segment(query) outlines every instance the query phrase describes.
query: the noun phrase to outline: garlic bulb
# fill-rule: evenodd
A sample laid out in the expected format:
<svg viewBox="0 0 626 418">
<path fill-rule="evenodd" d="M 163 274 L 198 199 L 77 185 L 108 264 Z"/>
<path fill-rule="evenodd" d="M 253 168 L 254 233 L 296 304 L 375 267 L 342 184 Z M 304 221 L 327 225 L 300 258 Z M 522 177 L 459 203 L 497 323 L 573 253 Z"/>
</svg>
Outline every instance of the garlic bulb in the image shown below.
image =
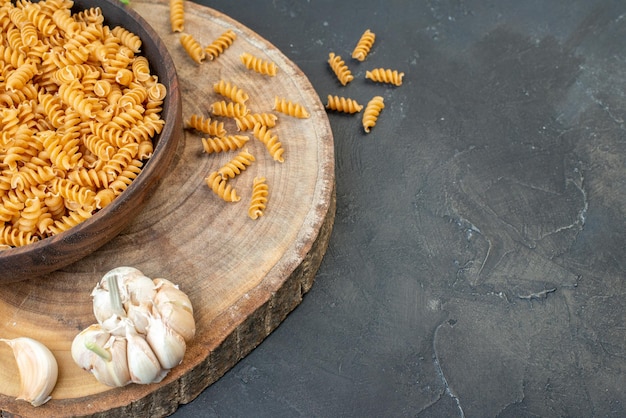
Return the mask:
<svg viewBox="0 0 626 418">
<path fill-rule="evenodd" d="M 58 375 L 58 364 L 53 354 L 45 345 L 38 341 L 27 337 L 20 337 L 13 339 L 0 339 L 11 347 L 17 363 L 20 375 L 20 392 L 16 399 L 28 401 L 36 407 L 45 403 L 51 398 L 50 395 L 56 384 Z"/>
<path fill-rule="evenodd" d="M 106 273 L 92 291 L 93 311 L 97 322 L 79 333 L 75 338 L 72 345 L 72 356 L 76 364 L 93 374 L 99 382 L 112 386 L 123 386 L 129 383 L 146 384 L 159 382 L 167 375 L 168 371 L 182 362 L 187 344 L 195 336 L 195 323 L 192 306 L 188 296 L 173 283 L 165 279 L 151 279 L 134 267 L 118 267 Z"/>
</svg>

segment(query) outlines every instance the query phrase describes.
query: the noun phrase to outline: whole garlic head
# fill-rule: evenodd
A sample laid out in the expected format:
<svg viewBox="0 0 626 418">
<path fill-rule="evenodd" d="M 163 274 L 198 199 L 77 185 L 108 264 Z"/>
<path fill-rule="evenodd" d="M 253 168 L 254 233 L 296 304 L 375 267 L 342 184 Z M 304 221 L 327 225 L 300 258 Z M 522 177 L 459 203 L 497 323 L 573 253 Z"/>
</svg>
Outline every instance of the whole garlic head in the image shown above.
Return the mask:
<svg viewBox="0 0 626 418">
<path fill-rule="evenodd" d="M 169 370 L 182 362 L 187 344 L 195 334 L 195 323 L 191 302 L 187 295 L 169 280 L 163 279 L 152 280 L 134 267 L 118 267 L 106 273 L 92 291 L 94 315 L 98 323 L 90 326 L 76 336 L 72 345 L 72 355 L 76 364 L 93 374 L 99 382 L 112 386 L 123 386 L 131 382 L 140 384 L 157 383 L 165 377 Z"/>
</svg>

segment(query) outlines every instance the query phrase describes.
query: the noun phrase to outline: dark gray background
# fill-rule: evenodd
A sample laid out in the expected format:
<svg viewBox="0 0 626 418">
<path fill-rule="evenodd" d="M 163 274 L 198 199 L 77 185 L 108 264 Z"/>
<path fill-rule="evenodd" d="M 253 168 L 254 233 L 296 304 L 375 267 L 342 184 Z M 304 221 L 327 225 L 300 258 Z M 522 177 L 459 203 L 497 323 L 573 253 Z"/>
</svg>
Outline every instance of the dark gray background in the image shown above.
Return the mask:
<svg viewBox="0 0 626 418">
<path fill-rule="evenodd" d="M 313 287 L 299 307 L 260 346 L 190 404 L 180 408 L 174 416 L 267 417 L 445 417 L 626 416 L 626 219 L 626 134 L 626 3 L 622 1 L 504 1 L 451 0 L 445 1 L 216 0 L 199 1 L 243 23 L 282 50 L 308 77 L 325 104 L 327 94 L 345 95 L 365 104 L 373 95 L 383 95 L 386 106 L 371 134 L 364 134 L 359 116 L 329 114 L 336 150 L 337 212 L 331 242 Z M 375 84 L 364 79 L 366 69 L 386 67 L 406 72 L 401 88 Z M 356 80 L 342 88 L 326 62 L 331 51 L 347 59 Z M 361 64 L 348 58 L 357 40 L 368 27 L 378 36 L 368 60 Z"/>
</svg>

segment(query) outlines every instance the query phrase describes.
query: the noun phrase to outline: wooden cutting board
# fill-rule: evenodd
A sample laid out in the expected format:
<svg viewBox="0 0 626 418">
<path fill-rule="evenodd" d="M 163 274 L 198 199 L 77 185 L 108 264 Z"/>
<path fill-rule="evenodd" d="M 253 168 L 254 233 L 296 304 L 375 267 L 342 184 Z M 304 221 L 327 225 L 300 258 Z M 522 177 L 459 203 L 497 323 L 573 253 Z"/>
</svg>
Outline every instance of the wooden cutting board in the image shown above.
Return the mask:
<svg viewBox="0 0 626 418">
<path fill-rule="evenodd" d="M 168 2 L 132 0 L 132 5 L 161 35 L 176 64 L 184 99 L 183 114 L 186 121 L 194 113 L 209 116 L 209 104 L 222 99 L 213 90 L 213 84 L 223 78 L 249 93 L 248 107 L 255 112 L 272 111 L 275 95 L 303 105 L 311 115 L 307 120 L 279 114 L 278 124 L 274 129 L 286 151 L 284 164 L 274 161 L 261 142 L 251 136 L 246 149 L 257 158 L 248 169 L 231 181 L 242 199 L 235 203 L 223 202 L 206 186 L 204 178 L 232 158 L 236 153 L 210 154 L 202 153 L 201 136 L 191 131 L 186 131 L 170 171 L 144 210 L 121 235 L 92 255 L 62 270 L 41 278 L 0 286 L 0 338 L 33 337 L 45 343 L 53 352 L 60 366 L 59 378 L 50 402 L 38 408 L 14 399 L 19 389 L 18 369 L 9 346 L 0 343 L 0 411 L 3 416 L 59 417 L 80 415 L 119 416 L 164 416 L 172 413 L 180 403 L 189 402 L 259 344 L 299 303 L 312 284 L 328 242 L 334 218 L 334 167 L 333 138 L 323 105 L 305 75 L 276 48 L 251 30 L 215 10 L 189 2 L 185 3 L 185 32 L 191 34 L 203 45 L 207 45 L 229 28 L 237 34 L 235 42 L 216 59 L 197 64 L 190 59 L 180 45 L 179 34 L 171 33 Z M 137 267 L 151 278 L 164 277 L 178 283 L 194 304 L 197 335 L 188 347 L 185 360 L 158 385 L 134 385 L 113 389 L 100 384 L 89 374 L 74 364 L 70 352 L 71 341 L 78 332 L 94 322 L 90 293 L 97 281 L 110 269 L 122 265 Z M 265 215 L 255 221 L 246 216 L 254 176 L 266 176 L 270 192 Z M 273 78 L 245 70 L 239 58 L 244 51 L 276 63 L 279 73 Z M 238 133 L 232 120 L 222 119 L 229 133 Z"/>
</svg>

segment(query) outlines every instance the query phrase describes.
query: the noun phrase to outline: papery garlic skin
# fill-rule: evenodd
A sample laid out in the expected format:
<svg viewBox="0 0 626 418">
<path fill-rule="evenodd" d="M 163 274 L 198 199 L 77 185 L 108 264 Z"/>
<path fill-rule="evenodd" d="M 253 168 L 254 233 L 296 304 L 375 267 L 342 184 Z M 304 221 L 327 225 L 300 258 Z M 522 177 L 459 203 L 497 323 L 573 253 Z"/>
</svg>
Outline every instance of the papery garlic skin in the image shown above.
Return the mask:
<svg viewBox="0 0 626 418">
<path fill-rule="evenodd" d="M 52 352 L 42 343 L 34 339 L 26 337 L 20 337 L 13 339 L 0 339 L 0 341 L 7 343 L 12 349 L 17 363 L 20 375 L 20 391 L 17 397 L 18 400 L 24 400 L 29 402 L 36 407 L 42 405 L 51 399 L 50 395 L 56 384 L 58 376 L 58 364 Z"/>
</svg>

